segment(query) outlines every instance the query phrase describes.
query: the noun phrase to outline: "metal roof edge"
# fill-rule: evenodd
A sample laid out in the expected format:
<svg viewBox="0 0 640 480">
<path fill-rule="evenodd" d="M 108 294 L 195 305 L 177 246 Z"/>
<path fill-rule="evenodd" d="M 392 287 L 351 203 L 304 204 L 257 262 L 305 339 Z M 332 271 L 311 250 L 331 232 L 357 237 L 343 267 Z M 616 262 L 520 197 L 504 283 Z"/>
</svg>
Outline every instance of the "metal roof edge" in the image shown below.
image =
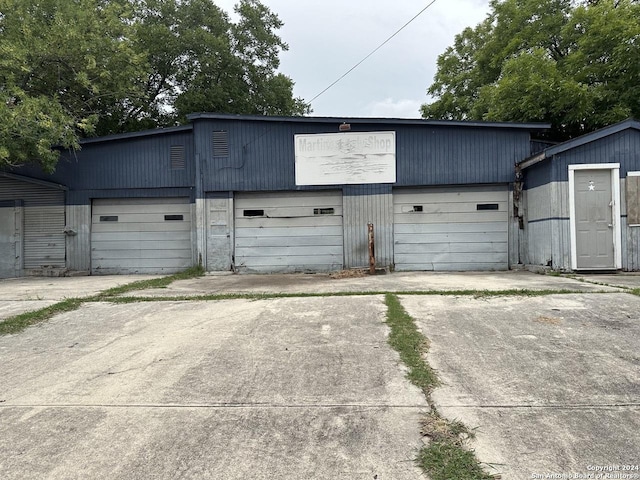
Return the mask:
<svg viewBox="0 0 640 480">
<path fill-rule="evenodd" d="M 632 118 L 628 119 L 613 125 L 605 127 L 595 131 L 548 148 L 544 150 L 549 157 L 577 147 L 590 143 L 631 128 L 634 129 L 640 130 L 640 122 Z"/>
<path fill-rule="evenodd" d="M 38 179 L 31 177 L 26 176 L 12 173 L 4 171 L 0 171 L 0 176 L 5 177 L 11 179 L 22 181 L 39 185 L 60 190 L 68 191 L 69 189 L 67 186 L 48 181 Z"/>
<path fill-rule="evenodd" d="M 80 145 L 112 141 L 139 138 L 149 136 L 176 133 L 193 130 L 193 125 L 189 124 L 190 125 L 185 125 L 172 127 L 152 129 L 135 132 L 131 132 L 97 137 L 87 138 L 80 140 Z"/>
<path fill-rule="evenodd" d="M 391 124 L 402 125 L 447 126 L 484 128 L 506 128 L 532 130 L 542 130 L 549 129 L 552 125 L 545 123 L 525 123 L 503 122 L 467 121 L 400 118 L 360 117 L 322 117 L 300 116 L 276 116 L 208 113 L 204 112 L 188 114 L 187 119 L 191 122 L 198 120 L 224 120 L 247 121 L 282 122 L 317 123 Z"/>
</svg>

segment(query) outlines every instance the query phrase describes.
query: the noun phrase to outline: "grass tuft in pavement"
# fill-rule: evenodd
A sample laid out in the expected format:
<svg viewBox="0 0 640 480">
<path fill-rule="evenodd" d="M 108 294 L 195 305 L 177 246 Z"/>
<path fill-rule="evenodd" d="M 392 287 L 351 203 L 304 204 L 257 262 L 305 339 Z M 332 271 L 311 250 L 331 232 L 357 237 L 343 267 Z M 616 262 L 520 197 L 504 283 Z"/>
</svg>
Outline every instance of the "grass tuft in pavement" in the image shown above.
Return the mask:
<svg viewBox="0 0 640 480">
<path fill-rule="evenodd" d="M 429 446 L 423 448 L 420 452 L 418 458 L 419 464 L 428 475 L 431 480 L 494 480 L 494 476 L 487 473 L 482 469 L 476 458 L 474 453 L 448 441 L 440 441 L 436 442 L 431 442 Z"/>
<path fill-rule="evenodd" d="M 389 343 L 399 354 L 401 359 L 409 369 L 407 376 L 411 382 L 418 387 L 428 396 L 438 383 L 437 375 L 429 365 L 424 361 L 423 357 L 427 352 L 429 347 L 428 340 L 418 330 L 412 317 L 410 317 L 401 304 L 397 294 L 386 294 L 385 301 L 388 308 L 387 315 L 387 323 L 391 328 Z"/>
<path fill-rule="evenodd" d="M 442 417 L 433 406 L 431 412 L 425 415 L 422 421 L 422 434 L 429 438 L 429 443 L 421 449 L 416 460 L 418 464 L 432 480 L 492 480 L 496 477 L 484 472 L 474 453 L 465 447 L 466 440 L 473 438 L 473 433 L 463 423 L 456 421 L 449 421 Z M 399 353 L 400 357 L 409 369 L 407 376 L 409 380 L 422 390 L 431 405 L 431 391 L 440 384 L 436 372 L 427 364 L 425 357 L 429 348 L 429 341 L 418 329 L 413 318 L 405 310 L 396 294 L 386 293 L 385 300 L 387 307 L 387 323 L 390 327 L 389 344 Z"/>
<path fill-rule="evenodd" d="M 174 281 L 196 277 L 204 274 L 204 269 L 200 266 L 194 267 L 170 276 L 134 282 L 109 289 L 94 296 L 82 298 L 69 298 L 44 308 L 16 315 L 0 321 L 0 336 L 5 335 L 18 333 L 33 325 L 43 322 L 58 314 L 76 310 L 84 303 L 112 299 L 114 296 L 134 290 L 150 288 L 161 288 L 165 287 Z"/>
<path fill-rule="evenodd" d="M 133 291 L 156 288 L 164 288 L 173 282 L 179 280 L 183 280 L 198 277 L 204 275 L 204 268 L 201 266 L 195 266 L 178 273 L 164 277 L 142 280 L 111 288 L 93 297 L 90 297 L 89 301 L 101 301 Z"/>
<path fill-rule="evenodd" d="M 83 303 L 83 299 L 74 298 L 70 298 L 46 307 L 33 311 L 23 313 L 9 318 L 0 322 L 0 336 L 5 335 L 18 333 L 30 326 L 40 323 L 47 320 L 57 314 L 63 313 L 75 310 Z"/>
</svg>

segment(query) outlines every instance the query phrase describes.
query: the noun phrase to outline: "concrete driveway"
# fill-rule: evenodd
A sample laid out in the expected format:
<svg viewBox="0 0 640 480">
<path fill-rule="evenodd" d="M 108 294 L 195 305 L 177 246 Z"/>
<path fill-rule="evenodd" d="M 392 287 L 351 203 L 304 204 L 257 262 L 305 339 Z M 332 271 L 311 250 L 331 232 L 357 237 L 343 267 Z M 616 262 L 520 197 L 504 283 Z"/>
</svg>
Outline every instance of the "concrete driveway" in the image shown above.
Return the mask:
<svg viewBox="0 0 640 480">
<path fill-rule="evenodd" d="M 624 294 L 580 294 L 522 298 L 518 297 L 477 298 L 463 297 L 402 297 L 403 304 L 432 343 L 428 363 L 437 370 L 443 385 L 434 391 L 433 400 L 441 413 L 450 419 L 457 419 L 476 431 L 477 439 L 475 446 L 478 457 L 491 467 L 487 471 L 500 473 L 506 479 L 547 478 L 640 478 L 640 308 L 640 297 Z M 634 465 L 636 470 L 616 471 L 630 476 L 597 477 L 595 467 L 621 467 Z"/>
<path fill-rule="evenodd" d="M 387 344 L 384 297 L 376 293 L 345 297 L 341 296 L 203 301 L 166 301 L 119 304 L 93 302 L 15 335 L 0 338 L 0 479 L 47 478 L 147 479 L 151 478 L 424 479 L 413 463 L 421 444 L 419 418 L 428 409 L 423 395 L 405 379 L 398 355 Z M 321 275 L 245 276 L 211 276 L 176 282 L 165 289 L 137 292 L 143 296 L 198 295 L 216 293 L 302 293 L 449 291 L 447 295 L 401 295 L 402 302 L 432 344 L 428 361 L 438 370 L 444 385 L 434 392 L 433 399 L 441 413 L 478 430 L 474 446 L 480 459 L 504 479 L 541 478 L 533 475 L 588 475 L 597 467 L 638 465 L 640 446 L 640 298 L 616 289 L 570 279 L 519 272 L 479 274 L 408 274 L 336 279 Z M 451 294 L 451 290 L 514 289 L 577 291 L 564 295 L 483 297 Z M 24 279 L 35 283 L 33 291 L 54 300 L 73 290 L 73 279 Z M 0 281 L 0 312 L 6 298 L 17 298 L 12 282 Z M 131 277 L 100 277 L 118 283 Z"/>
<path fill-rule="evenodd" d="M 97 294 L 107 289 L 140 280 L 155 278 L 147 275 L 120 276 L 89 276 L 52 278 L 44 277 L 29 277 L 6 279 L 0 279 L 0 321 L 15 315 L 49 306 L 66 298 L 86 297 Z"/>
<path fill-rule="evenodd" d="M 385 308 L 381 296 L 347 298 L 277 299 L 267 301 L 171 302 L 116 305 L 94 302 L 16 335 L 0 337 L 0 477 L 4 479 L 163 479 L 168 478 L 211 479 L 422 479 L 413 460 L 421 443 L 417 422 L 427 406 L 423 395 L 406 381 L 396 353 L 386 343 Z"/>
</svg>

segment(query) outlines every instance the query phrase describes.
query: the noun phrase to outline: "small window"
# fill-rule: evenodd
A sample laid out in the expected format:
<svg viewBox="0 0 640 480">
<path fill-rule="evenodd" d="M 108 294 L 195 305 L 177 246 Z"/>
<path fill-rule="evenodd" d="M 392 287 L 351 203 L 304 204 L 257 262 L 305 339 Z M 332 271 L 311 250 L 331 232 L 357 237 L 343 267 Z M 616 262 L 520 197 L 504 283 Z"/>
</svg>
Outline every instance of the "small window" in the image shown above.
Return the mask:
<svg viewBox="0 0 640 480">
<path fill-rule="evenodd" d="M 335 209 L 333 208 L 314 208 L 314 215 L 332 215 L 335 213 Z"/>
<path fill-rule="evenodd" d="M 186 165 L 185 156 L 185 152 L 184 145 L 174 145 L 170 147 L 170 159 L 171 169 L 185 169 L 185 163 Z"/>
<path fill-rule="evenodd" d="M 118 220 L 118 216 L 100 216 L 100 222 L 117 222 Z"/>
<path fill-rule="evenodd" d="M 499 210 L 499 204 L 495 203 L 490 203 L 488 204 L 477 204 L 477 211 L 488 211 L 492 210 L 496 211 Z"/>
<path fill-rule="evenodd" d="M 213 157 L 229 157 L 228 131 L 214 131 L 212 139 L 213 141 Z"/>
<path fill-rule="evenodd" d="M 183 221 L 183 215 L 164 215 L 164 220 L 167 221 Z"/>
<path fill-rule="evenodd" d="M 260 217 L 264 216 L 264 210 L 259 210 L 255 209 L 257 210 L 245 210 L 243 211 L 243 215 L 246 217 Z"/>
<path fill-rule="evenodd" d="M 413 212 L 423 212 L 423 206 L 421 205 L 414 205 L 412 211 Z"/>
</svg>

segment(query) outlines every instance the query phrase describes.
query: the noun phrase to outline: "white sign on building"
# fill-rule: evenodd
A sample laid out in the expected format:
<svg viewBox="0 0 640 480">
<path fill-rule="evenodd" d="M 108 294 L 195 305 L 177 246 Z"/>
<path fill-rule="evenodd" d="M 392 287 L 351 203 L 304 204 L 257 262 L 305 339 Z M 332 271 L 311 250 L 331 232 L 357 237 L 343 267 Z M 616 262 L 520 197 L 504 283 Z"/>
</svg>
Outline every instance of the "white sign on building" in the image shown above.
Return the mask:
<svg viewBox="0 0 640 480">
<path fill-rule="evenodd" d="M 375 183 L 396 183 L 396 151 L 395 132 L 346 132 L 344 133 L 295 135 L 295 165 L 296 185 L 370 184 Z"/>
</svg>

